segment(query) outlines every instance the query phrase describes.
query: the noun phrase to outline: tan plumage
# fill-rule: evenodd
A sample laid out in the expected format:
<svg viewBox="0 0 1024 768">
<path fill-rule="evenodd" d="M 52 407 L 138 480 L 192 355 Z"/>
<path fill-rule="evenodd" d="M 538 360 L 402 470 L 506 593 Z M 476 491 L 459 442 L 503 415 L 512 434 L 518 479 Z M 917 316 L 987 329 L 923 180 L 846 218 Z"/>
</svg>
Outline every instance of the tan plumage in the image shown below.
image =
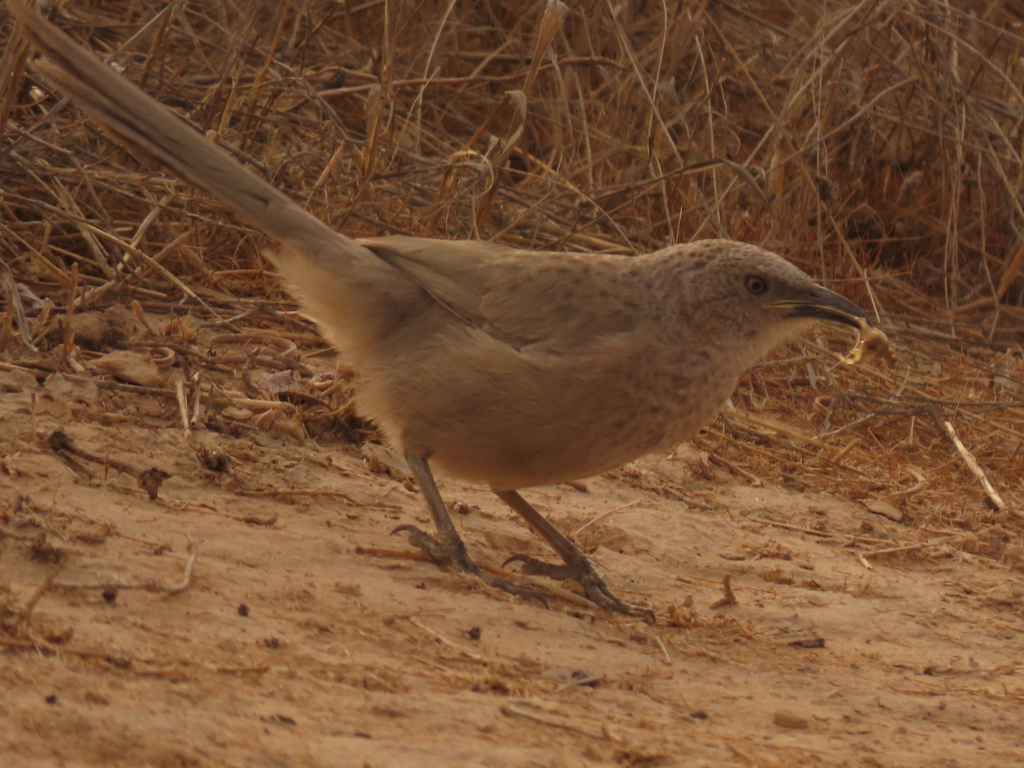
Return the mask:
<svg viewBox="0 0 1024 768">
<path fill-rule="evenodd" d="M 440 545 L 414 530 L 415 542 L 460 570 L 479 574 L 456 535 L 433 484 L 428 464 L 456 476 L 487 483 L 564 556 L 564 572 L 527 561 L 527 570 L 577 578 L 593 599 L 615 610 L 634 610 L 614 597 L 573 544 L 550 526 L 513 490 L 597 474 L 690 437 L 715 416 L 746 367 L 814 316 L 854 324 L 863 314 L 853 303 L 820 287 L 779 256 L 752 245 L 720 240 L 694 242 L 638 257 L 522 251 L 480 241 L 444 241 L 396 236 L 355 240 L 334 231 L 252 173 L 17 0 L 7 2 L 43 56 L 32 67 L 117 134 L 213 196 L 237 215 L 281 243 L 281 251 L 270 256 L 312 317 L 360 375 L 358 404 L 406 455 L 423 488 L 440 534 Z M 493 578 L 501 588 L 525 593 Z"/>
</svg>

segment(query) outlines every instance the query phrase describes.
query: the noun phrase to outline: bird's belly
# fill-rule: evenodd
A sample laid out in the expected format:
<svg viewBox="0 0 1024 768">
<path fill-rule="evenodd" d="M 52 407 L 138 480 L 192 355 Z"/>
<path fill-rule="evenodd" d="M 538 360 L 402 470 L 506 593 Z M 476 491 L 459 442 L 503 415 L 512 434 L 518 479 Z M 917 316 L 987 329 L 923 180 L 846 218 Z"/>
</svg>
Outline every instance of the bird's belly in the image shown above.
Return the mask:
<svg viewBox="0 0 1024 768">
<path fill-rule="evenodd" d="M 509 490 L 582 478 L 608 471 L 656 450 L 668 448 L 688 438 L 713 419 L 734 387 L 739 375 L 708 368 L 697 377 L 687 365 L 660 361 L 645 339 L 634 336 L 608 340 L 588 355 L 518 353 L 487 338 L 461 339 L 458 356 L 452 355 L 440 366 L 437 350 L 424 349 L 421 358 L 406 358 L 404 366 L 387 359 L 385 365 L 368 364 L 358 400 L 362 408 L 402 450 L 426 457 L 440 473 L 489 484 L 496 490 Z"/>
<path fill-rule="evenodd" d="M 585 404 L 566 402 L 539 412 L 525 414 L 512 409 L 501 409 L 485 417 L 480 416 L 434 427 L 430 463 L 443 474 L 487 483 L 499 491 L 555 483 L 592 476 L 615 469 L 654 451 L 668 449 L 689 438 L 716 416 L 725 397 L 696 398 L 690 396 L 672 401 L 647 402 L 644 397 L 609 403 L 606 409 L 595 408 L 593 402 Z"/>
<path fill-rule="evenodd" d="M 479 435 L 460 443 L 448 442 L 432 456 L 431 464 L 442 474 L 487 483 L 495 490 L 500 491 L 552 484 L 591 476 L 615 469 L 658 448 L 665 441 L 659 438 L 637 439 L 637 433 L 610 434 L 606 432 L 592 440 L 563 442 L 547 441 L 543 443 L 509 440 L 507 433 L 481 441 Z M 530 438 L 528 433 L 519 437 Z"/>
</svg>

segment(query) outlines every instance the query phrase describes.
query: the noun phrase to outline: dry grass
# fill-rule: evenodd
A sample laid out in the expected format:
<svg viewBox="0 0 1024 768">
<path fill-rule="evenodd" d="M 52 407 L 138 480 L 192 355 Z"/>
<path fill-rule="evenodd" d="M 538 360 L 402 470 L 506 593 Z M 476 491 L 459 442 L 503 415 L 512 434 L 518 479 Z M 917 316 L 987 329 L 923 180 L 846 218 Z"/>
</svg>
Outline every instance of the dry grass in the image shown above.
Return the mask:
<svg viewBox="0 0 1024 768">
<path fill-rule="evenodd" d="M 845 340 L 825 337 L 785 352 L 744 379 L 733 414 L 719 421 L 697 444 L 735 471 L 856 499 L 888 501 L 918 526 L 907 540 L 928 545 L 907 554 L 935 554 L 941 545 L 1024 563 L 1024 550 L 1011 539 L 1021 532 L 1024 356 L 1017 342 L 1024 327 L 1022 165 L 1021 22 L 1008 5 L 921 1 L 902 3 L 584 3 L 563 18 L 542 3 L 339 3 L 320 0 L 258 6 L 193 0 L 185 6 L 116 1 L 65 3 L 58 23 L 330 223 L 353 235 L 393 232 L 444 238 L 477 237 L 528 247 L 637 253 L 687 239 L 725 237 L 757 242 L 780 252 L 873 311 L 901 349 L 898 363 L 847 368 L 835 362 Z M 0 242 L 5 309 L 0 321 L 1 364 L 39 370 L 75 370 L 88 356 L 65 331 L 67 314 L 137 301 L 145 312 L 209 322 L 243 315 L 235 330 L 274 330 L 314 346 L 278 282 L 266 273 L 260 236 L 229 220 L 190 190 L 115 145 L 24 71 L 24 49 L 7 44 L 3 56 Z M 941 424 L 948 420 L 987 473 L 1007 508 L 992 511 Z M 190 342 L 189 319 L 163 341 Z M 344 391 L 334 387 L 332 407 L 343 408 Z M 350 437 L 362 427 L 343 413 Z"/>
</svg>

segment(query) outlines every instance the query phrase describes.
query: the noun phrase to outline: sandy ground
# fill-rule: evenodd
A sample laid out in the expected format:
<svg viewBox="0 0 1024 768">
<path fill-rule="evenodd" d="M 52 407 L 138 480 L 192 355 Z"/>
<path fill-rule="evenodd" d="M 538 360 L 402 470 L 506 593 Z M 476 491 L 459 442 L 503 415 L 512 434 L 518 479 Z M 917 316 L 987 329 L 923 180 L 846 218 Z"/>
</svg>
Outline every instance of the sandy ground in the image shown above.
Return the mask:
<svg viewBox="0 0 1024 768">
<path fill-rule="evenodd" d="M 405 540 L 388 534 L 397 524 L 429 522 L 422 501 L 380 449 L 357 448 L 328 430 L 311 439 L 293 411 L 208 405 L 195 432 L 185 435 L 174 399 L 143 394 L 96 370 L 73 379 L 12 353 L 0 374 L 0 644 L 0 750 L 3 766 L 589 766 L 1018 766 L 1024 763 L 1022 610 L 1024 575 L 993 560 L 956 551 L 922 560 L 904 552 L 865 560 L 849 542 L 867 534 L 881 541 L 906 535 L 901 526 L 846 500 L 764 485 L 704 464 L 689 446 L 582 485 L 535 489 L 528 498 L 589 550 L 619 596 L 654 607 L 656 626 L 553 596 L 548 608 L 504 594 L 410 556 Z M 518 520 L 485 490 L 447 479 L 441 491 L 458 506 L 457 522 L 478 561 L 498 567 L 509 553 L 545 551 Z M 170 473 L 152 501 L 120 463 Z M 329 381 L 334 363 L 316 349 L 305 361 Z M 46 438 L 59 428 L 80 453 L 51 450 Z M 162 368 L 158 389 L 172 393 L 181 369 Z M 724 575 L 729 574 L 737 603 L 722 606 Z"/>
</svg>

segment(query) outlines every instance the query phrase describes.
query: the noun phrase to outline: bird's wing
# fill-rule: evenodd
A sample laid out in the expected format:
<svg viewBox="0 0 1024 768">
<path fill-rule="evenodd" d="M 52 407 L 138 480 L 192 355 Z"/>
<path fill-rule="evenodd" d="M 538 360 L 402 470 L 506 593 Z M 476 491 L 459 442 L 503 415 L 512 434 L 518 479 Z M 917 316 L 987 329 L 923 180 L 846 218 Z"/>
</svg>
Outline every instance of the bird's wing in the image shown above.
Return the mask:
<svg viewBox="0 0 1024 768">
<path fill-rule="evenodd" d="M 636 307 L 630 307 L 624 296 L 635 295 L 635 291 L 616 291 L 617 284 L 630 281 L 629 257 L 525 251 L 480 241 L 445 241 L 401 236 L 363 239 L 360 243 L 406 274 L 453 315 L 514 347 L 564 352 L 581 351 L 601 338 L 630 331 L 635 327 Z"/>
</svg>

